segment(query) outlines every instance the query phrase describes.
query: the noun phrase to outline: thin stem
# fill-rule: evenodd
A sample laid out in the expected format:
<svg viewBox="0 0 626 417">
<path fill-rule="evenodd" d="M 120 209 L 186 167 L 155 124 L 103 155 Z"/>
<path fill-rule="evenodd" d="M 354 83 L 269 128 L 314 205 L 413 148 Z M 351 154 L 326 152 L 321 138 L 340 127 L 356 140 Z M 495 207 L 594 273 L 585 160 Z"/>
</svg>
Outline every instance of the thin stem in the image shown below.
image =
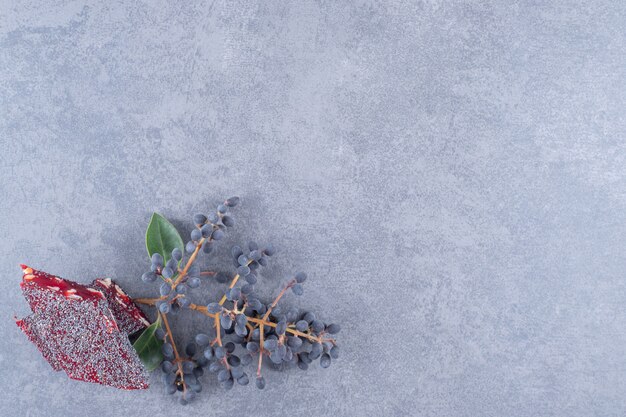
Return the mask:
<svg viewBox="0 0 626 417">
<path fill-rule="evenodd" d="M 285 331 L 294 335 L 306 338 L 312 341 L 319 342 L 330 340 L 333 339 L 325 339 L 321 337 L 316 337 L 310 334 L 304 333 L 288 327 Z M 248 321 L 259 324 L 261 326 L 277 327 L 277 324 L 270 321 L 267 321 L 263 319 L 259 319 L 251 317 L 248 317 Z"/>
<path fill-rule="evenodd" d="M 257 378 L 261 376 L 261 372 L 263 356 L 264 349 L 263 344 L 264 346 L 264 324 L 260 324 L 260 339 L 259 358 L 257 372 Z"/>
<path fill-rule="evenodd" d="M 177 374 L 180 375 L 182 385 L 184 389 L 184 375 L 182 367 L 182 361 L 180 357 L 175 343 L 173 337 L 166 315 L 158 311 L 158 314 L 162 319 L 165 325 L 167 337 L 168 337 L 172 345 L 175 357 L 175 361 L 178 367 Z"/>
<path fill-rule="evenodd" d="M 317 337 L 310 334 L 301 332 L 293 328 L 287 327 L 286 332 L 294 335 L 308 339 L 308 340 L 320 343 L 324 341 L 329 341 L 333 342 L 335 339 L 327 338 Z M 217 324 L 219 320 L 219 313 L 215 314 L 207 312 L 207 306 L 199 306 L 195 304 L 190 304 L 189 309 L 197 311 L 204 315 L 215 319 Z M 248 321 L 260 326 L 267 326 L 275 328 L 278 325 L 266 319 L 262 318 L 247 317 Z M 224 309 L 228 313 L 232 313 L 232 310 Z M 250 334 L 254 330 L 255 326 L 250 329 Z"/>
<path fill-rule="evenodd" d="M 256 329 L 256 324 L 253 326 L 252 326 L 248 324 L 246 325 L 249 326 L 249 331 L 246 340 L 248 343 L 252 338 L 254 329 Z"/>
<path fill-rule="evenodd" d="M 236 274 L 229 286 L 229 289 L 232 289 L 236 284 L 241 275 L 237 274 Z M 223 295 L 219 303 L 221 305 L 223 305 L 227 299 L 226 295 Z M 246 264 L 246 266 L 249 266 L 252 262 L 250 259 Z"/>
<path fill-rule="evenodd" d="M 220 319 L 218 315 L 216 314 L 214 318 L 214 320 L 216 331 L 216 338 L 218 346 L 222 346 L 221 335 L 221 328 Z"/>
<path fill-rule="evenodd" d="M 189 305 L 189 309 L 197 311 L 207 316 L 212 318 L 216 318 L 218 316 L 217 314 L 209 313 L 206 306 L 199 306 L 193 303 Z"/>
<path fill-rule="evenodd" d="M 271 312 L 278 302 L 295 281 L 296 280 L 292 280 L 284 287 L 272 303 L 263 317 L 263 320 L 267 320 Z"/>
<path fill-rule="evenodd" d="M 277 304 L 282 297 L 286 292 L 295 282 L 295 280 L 292 280 L 284 287 L 275 299 L 271 304 L 266 313 L 264 314 L 263 319 L 266 322 L 273 309 Z"/>
<path fill-rule="evenodd" d="M 186 275 L 189 269 L 195 260 L 203 243 L 205 242 L 206 238 L 202 238 L 198 243 L 195 250 L 192 254 L 188 259 L 186 264 L 183 270 L 179 274 L 172 286 L 172 289 L 175 289 L 176 287 Z"/>
<path fill-rule="evenodd" d="M 159 298 L 141 298 L 133 299 L 133 301 L 137 303 L 146 305 L 150 305 L 154 306 L 156 303 L 157 302 L 162 300 L 166 298 L 165 297 L 161 297 Z"/>
<path fill-rule="evenodd" d="M 219 314 L 216 314 L 214 319 L 216 331 L 216 341 L 218 346 L 222 347 L 221 332 L 221 327 Z M 224 363 L 224 364 L 226 368 L 230 370 L 230 366 L 227 361 L 226 357 L 225 357 L 220 360 Z"/>
<path fill-rule="evenodd" d="M 229 284 L 229 289 L 233 288 L 234 286 L 237 282 L 240 276 L 237 273 L 231 282 L 230 286 Z M 227 299 L 226 295 L 223 295 L 219 302 L 220 305 L 223 305 Z"/>
</svg>

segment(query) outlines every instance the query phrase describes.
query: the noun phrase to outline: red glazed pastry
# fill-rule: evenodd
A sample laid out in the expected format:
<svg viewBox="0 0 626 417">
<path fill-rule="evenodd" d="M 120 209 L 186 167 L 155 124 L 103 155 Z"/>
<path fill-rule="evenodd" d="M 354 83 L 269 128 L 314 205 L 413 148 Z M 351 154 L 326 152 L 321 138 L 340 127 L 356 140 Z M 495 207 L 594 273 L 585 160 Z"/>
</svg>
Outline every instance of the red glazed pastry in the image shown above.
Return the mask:
<svg viewBox="0 0 626 417">
<path fill-rule="evenodd" d="M 55 370 L 63 369 L 72 379 L 98 383 L 124 389 L 142 389 L 148 387 L 147 378 L 143 367 L 134 349 L 130 343 L 126 331 L 120 328 L 104 294 L 98 290 L 45 273 L 22 265 L 24 275 L 21 287 L 24 295 L 31 307 L 33 314 L 17 321 L 17 325 L 23 330 Z"/>
</svg>

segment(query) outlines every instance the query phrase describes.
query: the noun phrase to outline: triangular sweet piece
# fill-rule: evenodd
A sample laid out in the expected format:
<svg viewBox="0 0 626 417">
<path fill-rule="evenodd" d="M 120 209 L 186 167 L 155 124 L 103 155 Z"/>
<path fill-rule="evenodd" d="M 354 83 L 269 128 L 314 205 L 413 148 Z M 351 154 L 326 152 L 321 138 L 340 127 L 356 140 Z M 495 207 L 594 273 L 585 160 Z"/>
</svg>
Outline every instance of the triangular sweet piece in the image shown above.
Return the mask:
<svg viewBox="0 0 626 417">
<path fill-rule="evenodd" d="M 21 285 L 24 296 L 30 304 L 33 314 L 17 322 L 18 326 L 22 329 L 39 349 L 55 370 L 63 369 L 73 379 L 98 383 L 124 389 L 140 389 L 148 387 L 147 378 L 143 367 L 125 332 L 120 329 L 103 293 L 95 289 L 23 266 L 24 277 Z"/>
</svg>

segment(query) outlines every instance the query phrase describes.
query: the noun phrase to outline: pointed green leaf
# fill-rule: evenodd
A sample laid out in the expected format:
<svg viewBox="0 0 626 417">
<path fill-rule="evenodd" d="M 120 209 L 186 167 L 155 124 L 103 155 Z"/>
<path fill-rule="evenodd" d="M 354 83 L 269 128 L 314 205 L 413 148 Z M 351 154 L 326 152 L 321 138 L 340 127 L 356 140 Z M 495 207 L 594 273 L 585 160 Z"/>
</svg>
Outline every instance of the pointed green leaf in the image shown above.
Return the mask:
<svg viewBox="0 0 626 417">
<path fill-rule="evenodd" d="M 140 359 L 147 371 L 152 371 L 163 361 L 162 346 L 163 342 L 157 338 L 155 333 L 161 324 L 161 318 L 159 316 L 156 322 L 155 322 L 145 329 L 133 345 Z"/>
<path fill-rule="evenodd" d="M 170 259 L 172 250 L 177 247 L 184 252 L 183 241 L 175 227 L 163 216 L 155 212 L 152 216 L 146 232 L 146 246 L 149 256 L 151 256 L 155 253 L 160 253 L 166 262 Z"/>
</svg>

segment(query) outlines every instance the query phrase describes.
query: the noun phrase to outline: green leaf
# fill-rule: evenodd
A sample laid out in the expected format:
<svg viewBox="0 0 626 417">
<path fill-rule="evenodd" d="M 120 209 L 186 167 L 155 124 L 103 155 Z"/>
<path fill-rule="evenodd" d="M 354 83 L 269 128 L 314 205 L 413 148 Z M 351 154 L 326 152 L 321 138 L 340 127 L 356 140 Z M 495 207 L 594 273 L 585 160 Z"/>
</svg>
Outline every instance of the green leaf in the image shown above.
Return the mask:
<svg viewBox="0 0 626 417">
<path fill-rule="evenodd" d="M 163 361 L 162 346 L 163 342 L 156 337 L 155 333 L 161 324 L 160 314 L 157 321 L 145 329 L 133 345 L 140 359 L 147 371 L 152 371 Z"/>
<path fill-rule="evenodd" d="M 163 216 L 155 212 L 152 216 L 146 232 L 146 247 L 150 257 L 155 253 L 160 253 L 166 262 L 170 259 L 172 250 L 177 247 L 182 251 L 184 250 L 183 245 L 183 241 L 175 227 Z"/>
</svg>

